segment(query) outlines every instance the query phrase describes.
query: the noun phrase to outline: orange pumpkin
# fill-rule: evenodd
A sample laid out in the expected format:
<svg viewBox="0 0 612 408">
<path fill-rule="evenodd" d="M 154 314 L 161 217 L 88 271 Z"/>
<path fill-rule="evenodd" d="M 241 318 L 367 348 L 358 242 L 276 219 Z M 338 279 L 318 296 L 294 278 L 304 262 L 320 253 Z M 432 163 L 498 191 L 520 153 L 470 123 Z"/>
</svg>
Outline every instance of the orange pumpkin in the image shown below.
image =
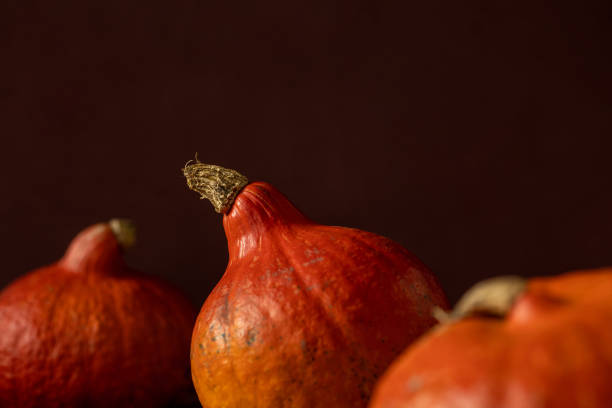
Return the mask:
<svg viewBox="0 0 612 408">
<path fill-rule="evenodd" d="M 450 317 L 450 321 L 442 325 L 417 342 L 398 358 L 380 380 L 370 404 L 370 408 L 491 408 L 566 408 L 599 408 L 610 407 L 612 403 L 612 268 L 570 273 L 554 277 L 532 279 L 527 282 L 516 279 L 500 278 L 484 282 L 466 294 Z"/>
<path fill-rule="evenodd" d="M 122 247 L 128 246 L 133 241 L 133 229 L 127 221 L 114 220 L 89 227 L 74 239 L 63 258 L 57 263 L 34 271 L 19 279 L 0 293 L 0 408 L 98 407 L 159 407 L 191 389 L 189 375 L 189 343 L 195 312 L 193 306 L 175 289 L 157 279 L 132 270 L 125 263 L 121 254 Z"/>
<path fill-rule="evenodd" d="M 446 306 L 445 297 L 431 273 L 417 258 L 399 245 L 384 237 L 355 229 L 319 225 L 306 218 L 275 188 L 264 182 L 249 183 L 238 172 L 197 162 L 183 169 L 189 186 L 213 202 L 217 211 L 222 212 L 229 250 L 229 261 L 226 272 L 203 305 L 193 332 L 191 351 L 192 377 L 201 402 L 206 407 L 365 407 L 377 378 L 405 346 L 435 323 L 430 314 L 432 306 Z"/>
</svg>

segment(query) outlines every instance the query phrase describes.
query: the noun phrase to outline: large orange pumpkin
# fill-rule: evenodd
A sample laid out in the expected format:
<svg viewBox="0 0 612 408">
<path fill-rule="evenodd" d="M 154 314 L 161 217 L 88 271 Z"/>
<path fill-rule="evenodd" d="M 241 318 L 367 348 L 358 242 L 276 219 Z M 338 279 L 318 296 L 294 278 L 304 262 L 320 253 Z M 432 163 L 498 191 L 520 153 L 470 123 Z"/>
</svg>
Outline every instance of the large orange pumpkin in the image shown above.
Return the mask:
<svg viewBox="0 0 612 408">
<path fill-rule="evenodd" d="M 405 346 L 436 322 L 429 316 L 433 306 L 446 306 L 445 297 L 431 273 L 417 258 L 399 245 L 384 237 L 355 229 L 319 225 L 306 218 L 285 197 L 269 184 L 261 182 L 248 184 L 245 178 L 235 171 L 198 163 L 187 165 L 184 171 L 190 187 L 212 201 L 218 211 L 224 213 L 223 222 L 229 246 L 229 261 L 226 272 L 203 305 L 193 332 L 191 351 L 192 377 L 201 402 L 206 408 L 221 407 L 362 407 L 366 405 L 376 379 Z"/>
<path fill-rule="evenodd" d="M 516 279 L 500 278 L 484 282 L 467 293 L 447 322 L 414 344 L 393 364 L 377 385 L 370 408 L 602 408 L 612 406 L 612 268 L 569 273 L 555 277 L 533 279 L 527 282 Z"/>
<path fill-rule="evenodd" d="M 101 407 L 159 407 L 190 389 L 189 368 L 189 342 L 195 316 L 195 309 L 178 291 L 157 279 L 132 270 L 124 263 L 120 247 L 129 245 L 134 237 L 130 222 L 115 220 L 92 226 L 80 233 L 72 242 L 65 255 L 59 262 L 32 272 L 14 282 L 0 293 L 0 408 Z"/>
</svg>

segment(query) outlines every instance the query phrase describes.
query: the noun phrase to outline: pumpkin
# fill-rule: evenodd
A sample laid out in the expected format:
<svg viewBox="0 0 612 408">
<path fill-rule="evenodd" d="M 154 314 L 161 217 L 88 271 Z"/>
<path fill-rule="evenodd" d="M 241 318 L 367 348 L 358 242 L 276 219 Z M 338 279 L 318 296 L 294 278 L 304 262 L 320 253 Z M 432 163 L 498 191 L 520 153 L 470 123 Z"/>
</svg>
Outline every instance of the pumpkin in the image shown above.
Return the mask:
<svg viewBox="0 0 612 408">
<path fill-rule="evenodd" d="M 218 212 L 223 213 L 223 224 L 228 243 L 229 259 L 226 271 L 201 308 L 193 333 L 191 347 L 192 378 L 203 407 L 365 407 L 377 378 L 405 346 L 435 323 L 430 312 L 434 306 L 446 307 L 446 299 L 435 278 L 422 262 L 398 244 L 379 235 L 355 229 L 320 225 L 306 218 L 275 187 L 263 182 L 248 183 L 245 177 L 232 170 L 196 162 L 183 168 L 189 187 L 211 201 Z"/>
<path fill-rule="evenodd" d="M 612 268 L 573 272 L 553 277 L 525 279 L 504 277 L 483 282 L 467 292 L 450 315 L 440 314 L 445 322 L 407 349 L 391 366 L 379 382 L 371 402 L 370 408 L 483 408 L 488 407 L 505 408 L 566 407 L 599 408 L 610 407 L 612 397 Z"/>
<path fill-rule="evenodd" d="M 96 224 L 84 230 L 73 240 L 64 256 L 58 262 L 34 271 L 18 279 L 0 293 L 0 407 L 7 408 L 95 407 L 158 407 L 189 391 L 189 343 L 196 312 L 188 300 L 174 288 L 153 277 L 135 271 L 128 267 L 121 256 L 122 249 L 133 243 L 134 231 L 132 224 L 124 220 L 114 220 L 109 223 Z"/>
</svg>

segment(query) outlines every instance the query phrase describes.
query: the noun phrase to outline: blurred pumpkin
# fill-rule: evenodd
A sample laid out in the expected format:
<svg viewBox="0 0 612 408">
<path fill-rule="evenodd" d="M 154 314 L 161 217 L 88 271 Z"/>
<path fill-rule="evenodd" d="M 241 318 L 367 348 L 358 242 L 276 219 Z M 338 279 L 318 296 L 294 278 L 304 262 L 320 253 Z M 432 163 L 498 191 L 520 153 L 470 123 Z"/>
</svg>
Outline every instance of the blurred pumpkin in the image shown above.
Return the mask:
<svg viewBox="0 0 612 408">
<path fill-rule="evenodd" d="M 63 258 L 55 264 L 30 272 L 0 292 L 0 406 L 4 408 L 99 407 L 159 407 L 189 390 L 189 342 L 195 315 L 195 309 L 182 294 L 159 279 L 134 271 L 125 264 L 120 252 L 134 241 L 133 225 L 125 220 L 114 220 L 109 223 L 96 224 L 82 231 L 72 242 Z"/>
<path fill-rule="evenodd" d="M 612 400 L 612 268 L 569 273 L 555 277 L 535 278 L 528 281 L 515 277 L 502 277 L 483 282 L 467 292 L 450 315 L 440 314 L 442 319 L 447 321 L 410 347 L 391 366 L 378 383 L 370 405 L 371 408 L 491 408 L 553 408 L 598 408 L 611 407 Z"/>
</svg>

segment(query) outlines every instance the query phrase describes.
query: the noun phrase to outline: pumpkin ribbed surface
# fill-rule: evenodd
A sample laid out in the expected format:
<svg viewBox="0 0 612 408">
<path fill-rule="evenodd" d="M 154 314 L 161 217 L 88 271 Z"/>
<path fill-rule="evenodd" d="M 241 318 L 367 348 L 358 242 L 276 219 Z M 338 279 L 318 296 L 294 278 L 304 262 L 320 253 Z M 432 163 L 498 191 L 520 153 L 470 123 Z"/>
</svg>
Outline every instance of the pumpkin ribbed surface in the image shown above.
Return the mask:
<svg viewBox="0 0 612 408">
<path fill-rule="evenodd" d="M 189 389 L 188 359 L 189 341 L 195 314 L 192 306 L 178 291 L 159 280 L 128 268 L 123 261 L 117 241 L 108 224 L 98 224 L 87 229 L 75 238 L 63 259 L 50 266 L 36 270 L 17 280 L 0 293 L 0 406 L 5 408 L 92 407 L 156 407 L 168 402 L 176 394 Z"/>
<path fill-rule="evenodd" d="M 405 346 L 435 323 L 430 314 L 433 305 L 446 306 L 445 298 L 436 281 L 423 263 L 401 246 L 382 236 L 350 228 L 323 226 L 308 220 L 281 194 L 268 183 L 258 182 L 247 185 L 238 195 L 223 219 L 229 250 L 229 262 L 225 273 L 202 307 L 193 334 L 191 349 L 192 376 L 203 407 L 358 407 L 366 405 L 376 379 Z"/>
</svg>

